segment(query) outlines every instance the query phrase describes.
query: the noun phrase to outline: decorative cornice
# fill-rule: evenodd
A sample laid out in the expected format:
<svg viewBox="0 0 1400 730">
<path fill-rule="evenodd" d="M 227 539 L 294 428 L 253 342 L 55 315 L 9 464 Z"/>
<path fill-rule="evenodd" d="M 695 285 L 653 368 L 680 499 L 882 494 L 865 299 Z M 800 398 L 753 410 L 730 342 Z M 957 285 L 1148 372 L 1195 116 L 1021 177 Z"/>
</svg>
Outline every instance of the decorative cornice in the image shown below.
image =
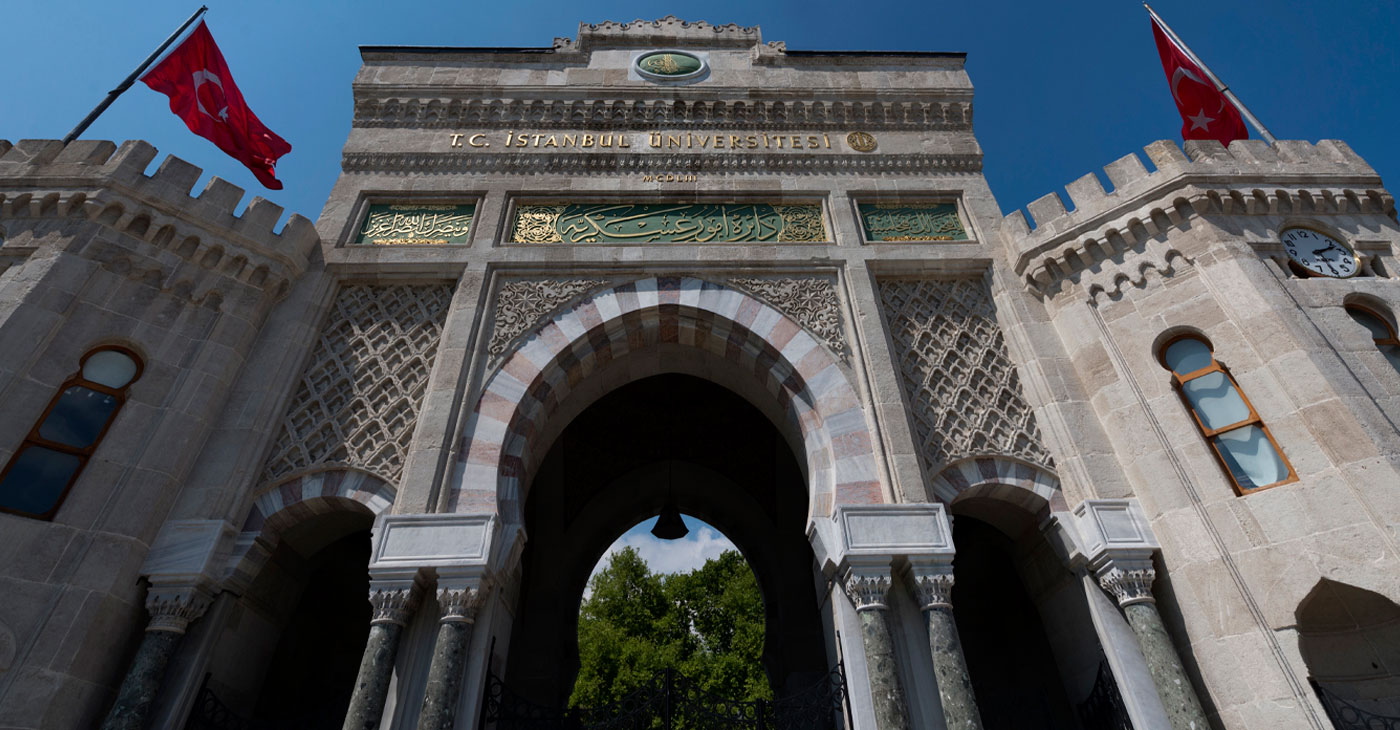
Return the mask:
<svg viewBox="0 0 1400 730">
<path fill-rule="evenodd" d="M 892 584 L 892 578 L 887 567 L 873 569 L 853 568 L 848 572 L 845 582 L 845 590 L 858 611 L 887 609 L 886 595 Z"/>
<path fill-rule="evenodd" d="M 807 101 L 643 99 L 595 99 L 589 100 L 456 98 L 445 96 L 442 87 L 385 88 L 377 86 L 357 86 L 352 126 L 363 128 L 517 129 L 526 126 L 536 129 L 653 129 L 659 126 L 681 126 L 688 129 L 762 129 L 843 130 L 854 128 L 875 131 L 910 130 L 968 131 L 972 129 L 972 99 L 940 101 Z"/>
<path fill-rule="evenodd" d="M 917 600 L 922 610 L 951 609 L 952 590 L 954 583 L 954 577 L 950 565 L 943 570 L 932 570 L 915 567 L 912 575 Z"/>
<path fill-rule="evenodd" d="M 412 586 L 407 587 L 380 589 L 370 587 L 369 598 L 373 612 L 371 624 L 395 624 L 404 627 L 418 607 L 418 595 Z"/>
<path fill-rule="evenodd" d="M 1152 592 L 1152 585 L 1155 578 L 1155 569 L 1149 565 L 1121 566 L 1115 564 L 1110 564 L 1098 572 L 1099 583 L 1104 589 L 1114 595 L 1120 606 L 1124 607 L 1137 603 L 1148 603 L 1155 602 Z"/>
<path fill-rule="evenodd" d="M 183 635 L 191 622 L 202 616 L 212 602 L 212 596 L 203 586 L 175 586 L 151 585 L 146 600 L 146 608 L 151 616 L 146 631 L 165 631 Z"/>
<path fill-rule="evenodd" d="M 843 361 L 847 359 L 848 352 L 846 347 L 839 300 L 832 280 L 826 277 L 736 278 L 729 279 L 730 283 L 760 298 L 813 334 Z"/>
<path fill-rule="evenodd" d="M 507 350 L 508 346 L 523 333 L 532 329 L 563 304 L 588 291 L 608 283 L 601 279 L 575 279 L 540 278 L 505 281 L 498 295 L 491 337 L 487 349 L 493 360 L 499 359 Z"/>
<path fill-rule="evenodd" d="M 437 597 L 441 612 L 440 623 L 474 623 L 478 609 L 484 602 L 486 595 L 486 587 L 476 583 L 475 585 L 439 587 L 437 591 Z"/>
<path fill-rule="evenodd" d="M 607 21 L 595 24 L 580 23 L 576 46 L 581 50 L 602 45 L 617 47 L 647 46 L 659 44 L 673 44 L 684 41 L 702 41 L 708 46 L 746 47 L 762 43 L 759 26 L 746 27 L 735 24 L 713 25 L 703 21 L 684 21 L 671 14 L 657 20 L 636 20 L 629 22 Z"/>
<path fill-rule="evenodd" d="M 981 156 L 974 154 L 931 155 L 927 154 L 892 155 L 834 154 L 803 156 L 766 155 L 696 155 L 645 153 L 628 155 L 592 153 L 471 154 L 450 153 L 346 153 L 342 159 L 342 169 L 348 173 L 480 174 L 535 174 L 568 175 L 660 172 L 806 174 L 942 174 L 975 173 L 981 170 Z"/>
</svg>

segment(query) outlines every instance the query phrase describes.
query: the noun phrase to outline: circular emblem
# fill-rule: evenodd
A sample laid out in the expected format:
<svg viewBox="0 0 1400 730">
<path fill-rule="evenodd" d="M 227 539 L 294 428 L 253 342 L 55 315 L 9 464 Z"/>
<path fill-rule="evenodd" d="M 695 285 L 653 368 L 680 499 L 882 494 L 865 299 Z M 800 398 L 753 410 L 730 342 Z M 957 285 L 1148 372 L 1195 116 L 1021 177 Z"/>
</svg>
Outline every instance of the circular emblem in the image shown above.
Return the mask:
<svg viewBox="0 0 1400 730">
<path fill-rule="evenodd" d="M 848 145 L 853 149 L 860 152 L 870 152 L 876 149 L 877 145 L 875 137 L 870 133 L 862 131 L 856 131 L 848 134 L 846 140 Z"/>
<path fill-rule="evenodd" d="M 1359 272 L 1359 259 L 1352 249 L 1330 236 L 1308 228 L 1292 227 L 1281 231 L 1280 240 L 1289 258 L 1312 275 L 1336 278 L 1348 278 Z"/>
<path fill-rule="evenodd" d="M 688 52 L 673 50 L 659 50 L 641 54 L 634 61 L 635 68 L 641 76 L 654 80 L 669 81 L 689 79 L 701 75 L 708 70 L 706 62 L 701 58 Z"/>
</svg>

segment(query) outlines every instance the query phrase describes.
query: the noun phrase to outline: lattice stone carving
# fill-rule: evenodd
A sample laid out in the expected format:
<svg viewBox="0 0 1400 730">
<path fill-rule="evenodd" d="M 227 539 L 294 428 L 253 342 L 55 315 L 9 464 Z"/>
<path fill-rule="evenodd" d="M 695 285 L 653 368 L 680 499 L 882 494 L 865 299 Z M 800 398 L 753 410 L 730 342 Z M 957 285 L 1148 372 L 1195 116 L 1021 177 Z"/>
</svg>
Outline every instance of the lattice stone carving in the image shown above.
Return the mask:
<svg viewBox="0 0 1400 730">
<path fill-rule="evenodd" d="M 265 482 L 314 466 L 331 464 L 361 468 L 396 484 L 424 394 L 452 293 L 450 285 L 418 286 L 378 286 L 356 285 L 341 288 L 290 406 L 263 476 Z"/>
<path fill-rule="evenodd" d="M 844 360 L 847 354 L 839 302 L 832 280 L 821 277 L 785 277 L 781 278 L 731 278 L 730 283 L 755 295 L 771 305 L 816 336 L 833 352 Z"/>
<path fill-rule="evenodd" d="M 986 283 L 980 279 L 938 280 L 893 280 L 879 281 L 880 293 L 911 409 L 924 466 L 929 474 L 935 474 L 942 466 L 966 457 L 981 455 L 1006 455 L 1051 468 L 1054 463 L 1045 448 L 1031 408 L 1024 399 L 1015 367 L 1009 359 Z"/>
<path fill-rule="evenodd" d="M 504 282 L 498 296 L 494 323 L 488 350 L 493 360 L 498 360 L 506 351 L 511 342 L 521 334 L 542 322 L 546 316 L 573 298 L 608 282 L 598 279 L 524 279 Z"/>
</svg>

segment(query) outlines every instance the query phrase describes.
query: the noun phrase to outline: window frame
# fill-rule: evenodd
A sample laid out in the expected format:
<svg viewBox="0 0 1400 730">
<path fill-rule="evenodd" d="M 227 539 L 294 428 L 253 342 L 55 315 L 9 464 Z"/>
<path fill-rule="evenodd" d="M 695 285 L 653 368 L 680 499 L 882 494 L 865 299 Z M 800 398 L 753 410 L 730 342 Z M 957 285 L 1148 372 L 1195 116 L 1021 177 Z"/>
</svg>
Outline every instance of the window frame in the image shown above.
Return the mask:
<svg viewBox="0 0 1400 730">
<path fill-rule="evenodd" d="M 1183 333 L 1169 338 L 1158 347 L 1157 354 L 1159 363 L 1171 374 L 1172 385 L 1183 405 L 1204 438 L 1237 495 L 1241 496 L 1299 481 L 1295 469 L 1278 442 L 1228 368 L 1216 358 L 1212 343 L 1204 336 L 1193 333 Z M 1245 487 L 1239 483 L 1222 452 L 1217 435 L 1243 428 L 1251 425 L 1258 427 L 1263 433 L 1288 471 L 1287 478 L 1264 485 Z M 1186 383 L 1215 372 L 1221 372 L 1249 412 L 1245 419 L 1214 429 L 1209 429 L 1183 389 Z M 1209 350 L 1211 357 L 1210 365 L 1185 374 L 1177 373 L 1166 361 L 1166 351 L 1174 344 L 1187 339 L 1199 341 Z"/>
<path fill-rule="evenodd" d="M 0 512 L 47 521 L 51 521 L 65 502 L 69 493 L 112 426 L 126 401 L 129 389 L 144 373 L 144 361 L 134 350 L 120 345 L 103 345 L 87 351 L 80 360 L 77 371 L 60 384 L 55 393 L 20 443 L 12 453 L 0 474 L 0 484 L 4 481 L 27 448 L 37 446 L 79 457 L 79 463 L 50 509 L 42 513 L 29 512 L 0 505 Z M 40 430 L 68 389 L 76 385 L 116 398 L 116 404 L 98 434 L 87 447 L 80 448 L 42 438 Z M 137 366 L 133 376 L 122 388 L 116 389 L 82 378 L 83 368 L 89 358 L 102 351 L 117 351 L 132 359 Z"/>
<path fill-rule="evenodd" d="M 1361 312 L 1377 319 L 1385 326 L 1390 335 L 1387 339 L 1372 338 L 1373 342 L 1377 348 L 1388 346 L 1395 346 L 1400 347 L 1400 337 L 1397 337 L 1397 331 L 1390 318 L 1374 307 L 1358 302 L 1345 302 L 1343 306 L 1344 310 L 1353 310 Z"/>
</svg>

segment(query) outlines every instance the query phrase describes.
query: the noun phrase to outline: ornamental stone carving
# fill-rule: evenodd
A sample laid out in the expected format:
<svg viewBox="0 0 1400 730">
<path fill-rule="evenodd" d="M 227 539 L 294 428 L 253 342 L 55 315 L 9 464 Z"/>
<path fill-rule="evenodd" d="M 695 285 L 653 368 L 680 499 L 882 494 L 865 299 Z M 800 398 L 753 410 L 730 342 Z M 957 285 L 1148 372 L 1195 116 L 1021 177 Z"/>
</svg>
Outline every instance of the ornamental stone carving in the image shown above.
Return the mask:
<svg viewBox="0 0 1400 730">
<path fill-rule="evenodd" d="M 981 278 L 944 280 L 880 280 L 880 295 L 904 384 L 921 456 L 928 474 L 936 474 L 942 466 L 967 457 L 986 455 L 1009 456 L 1053 469 L 1053 460 L 1043 444 L 1032 410 L 1024 398 L 1015 367 L 1009 359 L 987 285 Z"/>
<path fill-rule="evenodd" d="M 882 567 L 872 570 L 853 569 L 846 575 L 845 590 L 858 611 L 875 610 L 883 610 L 887 609 L 886 594 L 893 584 L 888 568 Z"/>
<path fill-rule="evenodd" d="M 1138 603 L 1151 603 L 1156 602 L 1152 593 L 1152 585 L 1155 578 L 1155 569 L 1149 565 L 1128 567 L 1111 565 L 1097 573 L 1099 582 L 1104 589 L 1114 595 L 1120 606 L 1124 607 Z"/>
<path fill-rule="evenodd" d="M 549 314 L 576 297 L 607 283 L 601 279 L 520 279 L 507 281 L 502 285 L 498 295 L 492 334 L 487 348 L 493 360 L 498 360 L 517 337 L 542 323 Z"/>
<path fill-rule="evenodd" d="M 201 617 L 212 602 L 212 596 L 201 587 L 189 586 L 174 587 L 154 585 L 150 588 L 146 601 L 146 608 L 151 616 L 146 631 L 164 631 L 180 634 L 185 633 L 189 623 Z"/>
<path fill-rule="evenodd" d="M 451 302 L 452 286 L 377 286 L 355 285 L 340 289 L 289 408 L 263 476 L 267 482 L 317 465 L 352 466 L 375 474 L 391 483 L 397 482 L 435 357 L 442 326 Z"/>
<path fill-rule="evenodd" d="M 437 596 L 441 612 L 440 622 L 445 623 L 457 622 L 464 623 L 474 623 L 478 609 L 484 603 L 485 595 L 484 587 L 479 585 L 468 586 L 438 587 Z"/>
<path fill-rule="evenodd" d="M 913 573 L 913 580 L 917 600 L 922 610 L 945 609 L 951 609 L 952 605 L 951 601 L 954 578 L 950 567 L 945 571 L 934 571 L 915 569 Z"/>
<path fill-rule="evenodd" d="M 823 277 L 784 277 L 780 278 L 731 278 L 728 282 L 760 298 L 813 334 L 844 361 L 848 353 L 846 346 L 839 301 L 833 280 Z"/>
<path fill-rule="evenodd" d="M 379 589 L 371 588 L 369 592 L 369 598 L 372 608 L 372 615 L 371 624 L 379 624 L 388 623 L 405 626 L 417 607 L 418 602 L 416 593 L 412 587 L 404 588 Z"/>
</svg>

